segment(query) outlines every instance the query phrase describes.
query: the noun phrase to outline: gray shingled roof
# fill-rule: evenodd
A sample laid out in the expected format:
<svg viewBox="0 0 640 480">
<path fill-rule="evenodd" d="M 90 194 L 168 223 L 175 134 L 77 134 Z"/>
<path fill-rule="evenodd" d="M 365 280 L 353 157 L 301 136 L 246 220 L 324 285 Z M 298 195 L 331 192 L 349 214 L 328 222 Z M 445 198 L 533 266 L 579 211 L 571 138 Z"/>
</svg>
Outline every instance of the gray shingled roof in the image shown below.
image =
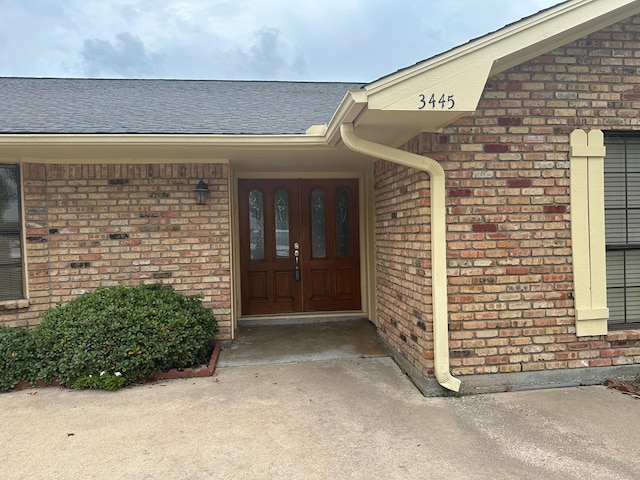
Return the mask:
<svg viewBox="0 0 640 480">
<path fill-rule="evenodd" d="M 106 133 L 203 134 L 302 134 L 311 125 L 328 123 L 347 91 L 361 88 L 363 84 L 339 83 L 185 80 L 132 80 L 88 79 L 11 78 L 0 78 L 0 134 L 35 133 L 64 133 L 83 134 Z"/>
</svg>

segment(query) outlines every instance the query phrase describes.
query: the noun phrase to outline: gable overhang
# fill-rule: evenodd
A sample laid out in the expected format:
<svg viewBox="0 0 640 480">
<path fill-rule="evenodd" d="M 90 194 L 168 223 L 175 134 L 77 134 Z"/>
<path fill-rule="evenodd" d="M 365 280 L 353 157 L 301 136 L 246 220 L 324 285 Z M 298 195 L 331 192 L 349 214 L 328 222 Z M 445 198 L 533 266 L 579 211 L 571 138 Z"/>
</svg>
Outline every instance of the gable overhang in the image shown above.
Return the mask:
<svg viewBox="0 0 640 480">
<path fill-rule="evenodd" d="M 462 117 L 474 114 L 488 79 L 494 75 L 640 13 L 640 0 L 572 0 L 560 4 L 447 52 L 382 78 L 366 86 L 361 90 L 349 92 L 333 119 L 336 124 L 353 123 L 359 136 L 383 144 L 397 147 L 422 132 L 437 132 L 447 125 Z M 339 126 L 329 125 L 328 133 L 334 135 L 333 142 L 337 141 Z"/>
</svg>

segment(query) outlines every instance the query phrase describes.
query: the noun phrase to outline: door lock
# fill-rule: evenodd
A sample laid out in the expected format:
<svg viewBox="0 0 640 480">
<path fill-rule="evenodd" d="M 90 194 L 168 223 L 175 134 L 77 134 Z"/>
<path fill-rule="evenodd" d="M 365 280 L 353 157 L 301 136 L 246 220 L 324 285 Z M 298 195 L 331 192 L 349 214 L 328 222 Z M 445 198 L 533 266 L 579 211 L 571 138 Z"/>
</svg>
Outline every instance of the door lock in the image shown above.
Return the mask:
<svg viewBox="0 0 640 480">
<path fill-rule="evenodd" d="M 294 276 L 294 280 L 296 281 L 300 281 L 301 277 L 300 267 L 299 262 L 300 256 L 299 243 L 295 241 L 294 246 L 294 257 L 295 261 Z"/>
</svg>

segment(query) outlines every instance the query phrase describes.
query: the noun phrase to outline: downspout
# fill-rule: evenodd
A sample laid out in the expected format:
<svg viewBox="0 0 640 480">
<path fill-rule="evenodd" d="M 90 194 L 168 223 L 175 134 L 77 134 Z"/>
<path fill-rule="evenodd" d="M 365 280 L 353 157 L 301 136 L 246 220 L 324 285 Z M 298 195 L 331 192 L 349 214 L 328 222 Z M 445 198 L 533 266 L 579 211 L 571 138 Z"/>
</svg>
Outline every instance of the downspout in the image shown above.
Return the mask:
<svg viewBox="0 0 640 480">
<path fill-rule="evenodd" d="M 427 172 L 431 180 L 430 190 L 431 210 L 432 281 L 433 321 L 434 351 L 434 367 L 436 379 L 442 387 L 456 392 L 460 390 L 461 381 L 450 374 L 449 359 L 448 312 L 446 257 L 445 176 L 442 166 L 433 159 L 397 149 L 360 138 L 355 133 L 353 123 L 343 123 L 340 127 L 341 137 L 346 146 L 353 151 L 375 158 L 386 160 L 398 164 Z"/>
</svg>

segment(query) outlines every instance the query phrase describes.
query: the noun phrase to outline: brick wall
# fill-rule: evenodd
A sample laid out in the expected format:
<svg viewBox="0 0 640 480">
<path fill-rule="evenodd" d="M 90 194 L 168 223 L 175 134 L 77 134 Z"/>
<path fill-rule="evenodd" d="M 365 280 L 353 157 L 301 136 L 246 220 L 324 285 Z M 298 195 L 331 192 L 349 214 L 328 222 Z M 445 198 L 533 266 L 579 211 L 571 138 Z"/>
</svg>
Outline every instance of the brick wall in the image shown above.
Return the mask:
<svg viewBox="0 0 640 480">
<path fill-rule="evenodd" d="M 569 200 L 569 135 L 575 128 L 640 131 L 640 17 L 636 17 L 490 78 L 476 114 L 459 120 L 439 134 L 424 134 L 406 145 L 405 149 L 437 159 L 447 172 L 448 275 L 450 341 L 452 374 L 463 375 L 619 365 L 640 363 L 639 331 L 615 331 L 604 337 L 576 337 L 572 294 L 573 288 Z M 429 275 L 429 240 L 412 231 L 419 224 L 428 233 L 428 180 L 416 171 L 382 162 L 376 164 L 378 312 L 383 338 L 404 354 L 422 374 L 430 376 L 433 366 L 428 346 L 431 341 L 430 297 L 427 282 Z M 420 259 L 420 267 L 407 264 L 403 254 L 390 246 L 391 239 L 411 242 L 407 253 Z M 410 270 L 424 268 L 418 277 Z M 412 208 L 421 207 L 424 217 Z M 400 218 L 390 217 L 395 210 Z"/>
<path fill-rule="evenodd" d="M 429 178 L 426 173 L 398 166 L 388 162 L 380 161 L 375 164 L 376 220 L 376 293 L 379 333 L 384 340 L 415 366 L 420 364 L 426 369 L 425 374 L 433 373 L 433 347 L 431 299 L 430 224 Z"/>
<path fill-rule="evenodd" d="M 122 165 L 56 165 L 28 164 L 23 166 L 23 184 L 29 301 L 28 308 L 6 309 L 0 312 L 0 323 L 11 325 L 30 325 L 38 323 L 41 312 L 60 302 L 64 302 L 96 287 L 120 284 L 160 283 L 168 285 L 185 294 L 203 294 L 205 305 L 212 309 L 219 323 L 219 338 L 230 338 L 230 245 L 228 167 L 220 164 Z M 206 205 L 196 206 L 193 191 L 199 179 L 207 180 L 211 193 Z"/>
</svg>

